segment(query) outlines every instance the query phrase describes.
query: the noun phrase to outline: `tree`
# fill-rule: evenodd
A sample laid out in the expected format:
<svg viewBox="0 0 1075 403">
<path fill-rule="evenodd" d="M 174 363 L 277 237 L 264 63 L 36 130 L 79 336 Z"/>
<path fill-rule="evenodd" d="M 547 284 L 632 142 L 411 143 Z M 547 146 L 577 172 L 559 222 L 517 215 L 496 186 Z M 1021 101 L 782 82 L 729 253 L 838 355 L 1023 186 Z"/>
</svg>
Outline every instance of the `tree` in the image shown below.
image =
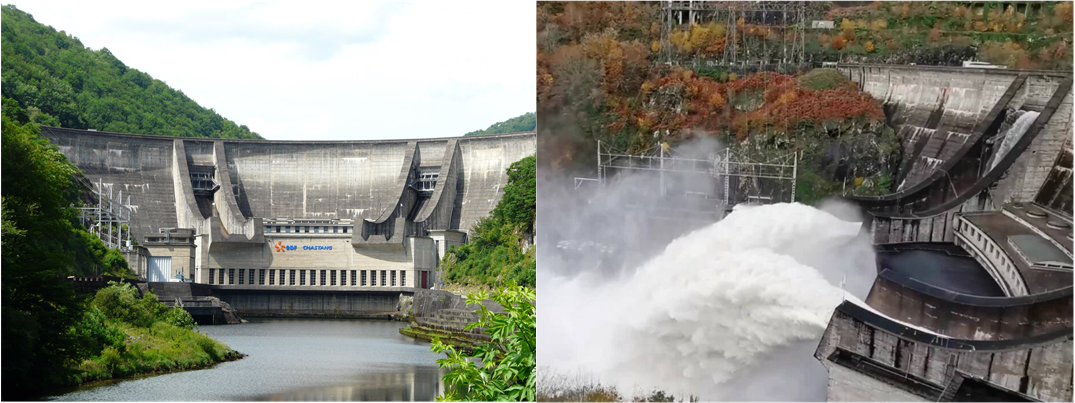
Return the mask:
<svg viewBox="0 0 1075 403">
<path fill-rule="evenodd" d="M 466 331 L 479 327 L 492 337 L 490 341 L 477 346 L 472 353 L 466 355 L 434 338 L 431 349 L 435 352 L 447 354 L 447 358 L 437 360 L 440 367 L 449 370 L 442 380 L 451 387 L 437 400 L 444 401 L 535 401 L 536 386 L 536 291 L 525 287 L 518 286 L 498 289 L 490 298 L 506 310 L 503 314 L 496 314 L 481 302 L 486 299 L 485 291 L 469 295 L 467 305 L 478 305 L 479 320 L 466 326 Z"/>
<path fill-rule="evenodd" d="M 67 241 L 74 235 L 73 214 L 68 206 L 74 199 L 74 186 L 71 178 L 78 172 L 55 147 L 47 146 L 47 142 L 39 138 L 37 126 L 30 123 L 20 126 L 5 114 L 2 118 L 2 189 L 3 222 L 2 287 L 3 342 L 3 378 L 8 386 L 4 399 L 29 397 L 51 385 L 61 383 L 69 373 L 64 365 L 76 356 L 67 330 L 82 318 L 83 307 L 70 287 L 56 278 L 69 274 L 74 260 Z"/>
<path fill-rule="evenodd" d="M 504 196 L 493 211 L 493 215 L 511 223 L 521 226 L 527 234 L 532 234 L 536 215 L 536 157 L 532 155 L 524 158 L 512 164 L 507 170 L 508 182 L 504 189 Z"/>
</svg>

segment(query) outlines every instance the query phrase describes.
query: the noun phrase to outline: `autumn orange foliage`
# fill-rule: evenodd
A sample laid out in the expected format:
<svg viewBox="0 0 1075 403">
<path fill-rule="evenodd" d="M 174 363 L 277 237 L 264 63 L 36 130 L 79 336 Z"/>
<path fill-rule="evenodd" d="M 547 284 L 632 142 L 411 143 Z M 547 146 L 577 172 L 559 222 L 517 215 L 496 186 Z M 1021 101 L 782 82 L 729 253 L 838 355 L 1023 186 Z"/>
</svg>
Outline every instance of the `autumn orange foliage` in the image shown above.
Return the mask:
<svg viewBox="0 0 1075 403">
<path fill-rule="evenodd" d="M 759 73 L 725 83 L 692 74 L 691 70 L 675 70 L 659 78 L 646 81 L 642 86 L 642 107 L 634 107 L 627 103 L 618 103 L 614 109 L 615 119 L 607 128 L 616 133 L 634 124 L 643 132 L 659 130 L 672 133 L 698 128 L 713 132 L 727 132 L 742 140 L 757 132 L 787 132 L 806 122 L 818 124 L 830 121 L 845 121 L 851 119 L 880 120 L 884 117 L 880 102 L 853 86 L 843 86 L 834 89 L 813 90 L 800 86 L 794 76 L 772 73 Z M 761 94 L 760 106 L 748 111 L 740 110 L 730 105 L 737 95 Z"/>
</svg>

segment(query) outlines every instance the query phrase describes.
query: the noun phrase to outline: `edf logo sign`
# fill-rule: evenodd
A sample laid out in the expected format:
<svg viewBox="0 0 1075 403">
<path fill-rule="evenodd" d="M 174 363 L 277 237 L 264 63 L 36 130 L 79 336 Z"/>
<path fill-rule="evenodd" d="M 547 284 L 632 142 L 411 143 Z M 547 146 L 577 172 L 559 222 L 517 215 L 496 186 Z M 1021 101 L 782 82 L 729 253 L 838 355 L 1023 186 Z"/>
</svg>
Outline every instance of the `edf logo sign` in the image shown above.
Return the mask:
<svg viewBox="0 0 1075 403">
<path fill-rule="evenodd" d="M 298 249 L 298 245 L 283 245 L 281 241 L 279 241 L 273 245 L 277 253 L 278 252 L 293 251 Z M 326 246 L 320 245 L 305 245 L 301 248 L 304 250 L 333 250 L 331 245 Z"/>
<path fill-rule="evenodd" d="M 274 245 L 276 252 L 282 252 L 290 250 L 296 250 L 298 246 L 294 245 L 284 245 L 279 241 Z"/>
</svg>

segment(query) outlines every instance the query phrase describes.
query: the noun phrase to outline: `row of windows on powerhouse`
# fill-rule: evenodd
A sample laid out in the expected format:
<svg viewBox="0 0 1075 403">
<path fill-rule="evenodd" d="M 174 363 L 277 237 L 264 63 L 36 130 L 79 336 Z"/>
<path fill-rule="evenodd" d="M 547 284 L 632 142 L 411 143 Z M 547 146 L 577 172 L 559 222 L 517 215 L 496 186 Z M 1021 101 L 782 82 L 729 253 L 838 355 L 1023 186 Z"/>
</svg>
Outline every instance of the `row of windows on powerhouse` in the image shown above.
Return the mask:
<svg viewBox="0 0 1075 403">
<path fill-rule="evenodd" d="M 293 233 L 291 232 L 300 233 L 311 233 L 311 228 L 313 228 L 312 233 L 348 233 L 350 227 L 344 226 L 294 226 L 294 231 L 292 231 L 292 226 L 265 226 L 265 233 Z"/>
<path fill-rule="evenodd" d="M 376 286 L 379 278 L 381 286 L 389 286 L 389 276 L 391 286 L 397 286 L 397 272 L 400 284 L 406 284 L 406 271 L 398 270 L 341 270 L 339 285 L 348 285 L 348 279 L 351 286 Z M 255 284 L 255 274 L 257 274 L 258 285 L 266 285 L 266 270 L 268 274 L 268 285 L 277 285 L 277 269 L 209 269 L 209 284 L 224 284 L 225 270 L 227 271 L 228 284 L 243 284 L 248 280 L 251 285 Z M 307 285 L 307 273 L 309 271 L 310 285 L 317 285 L 317 279 L 320 278 L 320 285 L 337 285 L 337 270 L 279 270 L 287 278 L 280 278 L 280 285 L 285 285 L 284 281 L 288 280 L 288 285 L 296 285 L 296 272 L 298 272 L 298 285 Z M 238 282 L 236 283 L 235 278 L 236 271 L 238 271 Z M 367 284 L 367 273 L 369 273 L 369 280 Z M 321 272 L 318 278 L 317 272 Z"/>
</svg>

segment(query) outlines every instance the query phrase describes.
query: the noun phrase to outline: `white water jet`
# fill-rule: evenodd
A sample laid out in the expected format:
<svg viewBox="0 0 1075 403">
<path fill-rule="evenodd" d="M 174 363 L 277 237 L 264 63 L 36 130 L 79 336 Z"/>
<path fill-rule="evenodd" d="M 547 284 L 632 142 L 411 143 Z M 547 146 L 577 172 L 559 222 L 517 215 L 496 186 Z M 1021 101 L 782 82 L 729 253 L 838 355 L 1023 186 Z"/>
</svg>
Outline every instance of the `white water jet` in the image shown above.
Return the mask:
<svg viewBox="0 0 1075 403">
<path fill-rule="evenodd" d="M 626 398 L 658 389 L 682 398 L 691 395 L 704 400 L 825 400 L 826 372 L 812 355 L 835 307 L 843 300 L 845 291 L 864 298 L 875 276 L 874 254 L 868 237 L 860 233 L 860 223 L 845 221 L 828 212 L 800 204 L 781 204 L 751 207 L 740 205 L 725 219 L 676 239 L 660 254 L 616 282 L 591 272 L 569 277 L 541 274 L 539 278 L 543 299 L 539 314 L 538 358 L 543 370 L 558 373 L 587 373 L 616 388 Z"/>
<path fill-rule="evenodd" d="M 1004 134 L 1001 143 L 994 154 L 992 162 L 990 166 L 990 171 L 992 171 L 1022 137 L 1037 118 L 1040 113 L 1035 111 L 1027 111 L 1020 116 Z"/>
</svg>

